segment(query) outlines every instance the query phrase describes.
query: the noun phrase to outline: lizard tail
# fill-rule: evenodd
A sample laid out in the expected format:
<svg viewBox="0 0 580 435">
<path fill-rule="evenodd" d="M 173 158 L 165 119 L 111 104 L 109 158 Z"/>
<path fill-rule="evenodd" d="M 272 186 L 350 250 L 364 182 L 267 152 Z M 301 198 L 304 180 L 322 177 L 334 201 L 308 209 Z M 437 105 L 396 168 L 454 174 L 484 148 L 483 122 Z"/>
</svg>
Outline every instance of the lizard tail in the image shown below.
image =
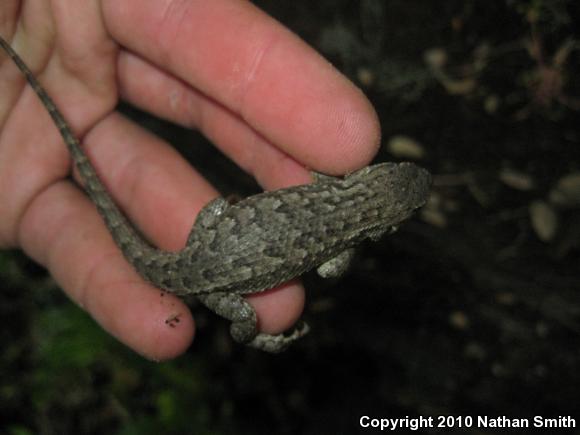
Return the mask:
<svg viewBox="0 0 580 435">
<path fill-rule="evenodd" d="M 0 45 L 18 67 L 45 107 L 55 123 L 71 154 L 74 162 L 83 181 L 85 190 L 94 203 L 105 222 L 115 241 L 129 261 L 134 264 L 139 263 L 143 255 L 158 252 L 141 237 L 112 200 L 98 176 L 88 157 L 63 116 L 56 106 L 52 99 L 46 92 L 24 62 L 6 41 L 0 35 Z"/>
</svg>

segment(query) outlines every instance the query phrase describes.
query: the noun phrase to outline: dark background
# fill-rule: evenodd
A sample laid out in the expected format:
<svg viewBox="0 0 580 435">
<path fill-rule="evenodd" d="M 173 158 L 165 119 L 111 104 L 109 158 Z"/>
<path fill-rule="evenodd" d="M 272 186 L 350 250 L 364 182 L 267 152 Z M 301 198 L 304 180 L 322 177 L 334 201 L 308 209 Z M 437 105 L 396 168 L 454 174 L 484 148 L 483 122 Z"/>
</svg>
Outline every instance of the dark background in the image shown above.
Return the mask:
<svg viewBox="0 0 580 435">
<path fill-rule="evenodd" d="M 580 420 L 578 401 L 580 357 L 580 117 L 577 0 L 440 1 L 264 1 L 255 2 L 314 46 L 367 93 L 380 115 L 384 139 L 377 161 L 415 160 L 433 173 L 435 181 L 430 204 L 395 235 L 362 247 L 351 271 L 340 280 L 325 281 L 312 275 L 307 276 L 308 299 L 306 316 L 313 332 L 288 352 L 274 357 L 230 343 L 226 323 L 201 308 L 194 309 L 200 329 L 192 351 L 173 362 L 160 364 L 147 362 L 106 335 L 89 317 L 66 299 L 45 272 L 18 252 L 0 252 L 0 432 L 11 434 L 163 434 L 357 433 L 360 416 L 389 417 L 453 415 L 526 417 L 572 415 Z M 253 182 L 197 135 L 123 107 L 122 111 L 176 144 L 198 170 L 202 171 L 225 194 L 250 194 L 259 190 Z M 457 433 L 486 434 L 503 432 L 484 428 L 462 428 Z"/>
</svg>

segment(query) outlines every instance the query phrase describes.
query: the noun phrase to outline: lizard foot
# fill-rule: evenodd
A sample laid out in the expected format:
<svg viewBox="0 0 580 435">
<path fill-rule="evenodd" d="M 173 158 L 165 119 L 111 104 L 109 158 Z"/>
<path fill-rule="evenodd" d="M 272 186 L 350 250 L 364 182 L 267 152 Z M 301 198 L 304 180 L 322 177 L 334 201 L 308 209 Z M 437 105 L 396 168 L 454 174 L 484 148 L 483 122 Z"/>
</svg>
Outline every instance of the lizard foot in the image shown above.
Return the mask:
<svg viewBox="0 0 580 435">
<path fill-rule="evenodd" d="M 304 322 L 299 322 L 294 328 L 287 333 L 275 335 L 271 335 L 262 333 L 258 333 L 247 345 L 254 348 L 271 353 L 280 353 L 287 349 L 291 344 L 308 333 L 310 329 L 308 325 Z"/>
<path fill-rule="evenodd" d="M 257 319 L 255 311 L 251 305 L 239 294 L 223 292 L 217 292 L 215 293 L 197 295 L 198 299 L 211 310 L 220 316 L 225 318 L 231 321 L 230 333 L 235 341 L 261 350 L 273 353 L 278 353 L 283 351 L 293 342 L 308 333 L 309 327 L 303 322 L 295 327 L 291 332 L 287 334 L 271 335 L 257 332 Z"/>
</svg>

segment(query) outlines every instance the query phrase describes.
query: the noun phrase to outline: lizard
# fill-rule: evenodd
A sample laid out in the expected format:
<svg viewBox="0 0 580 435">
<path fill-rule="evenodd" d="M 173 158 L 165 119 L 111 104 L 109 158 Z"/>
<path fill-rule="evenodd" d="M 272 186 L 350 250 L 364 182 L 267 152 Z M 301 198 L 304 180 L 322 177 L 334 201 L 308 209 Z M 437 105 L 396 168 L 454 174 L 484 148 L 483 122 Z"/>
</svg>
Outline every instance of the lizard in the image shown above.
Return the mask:
<svg viewBox="0 0 580 435">
<path fill-rule="evenodd" d="M 412 163 L 380 163 L 368 166 L 342 177 L 335 177 L 312 172 L 313 183 L 260 193 L 231 204 L 220 196 L 204 206 L 196 218 L 184 248 L 177 252 L 164 251 L 150 244 L 129 221 L 114 202 L 101 181 L 83 148 L 54 102 L 24 62 L 6 41 L 0 37 L 0 45 L 20 70 L 52 118 L 70 153 L 86 192 L 95 205 L 118 248 L 141 276 L 152 285 L 182 297 L 193 295 L 212 311 L 230 321 L 230 333 L 235 341 L 272 353 L 280 352 L 309 331 L 308 325 L 301 321 L 288 333 L 272 335 L 258 332 L 256 312 L 243 296 L 272 288 L 315 268 L 322 277 L 340 276 L 347 268 L 356 246 L 366 239 L 377 241 L 385 234 L 392 233 L 419 208 L 427 202 L 432 178 L 428 171 Z"/>
</svg>

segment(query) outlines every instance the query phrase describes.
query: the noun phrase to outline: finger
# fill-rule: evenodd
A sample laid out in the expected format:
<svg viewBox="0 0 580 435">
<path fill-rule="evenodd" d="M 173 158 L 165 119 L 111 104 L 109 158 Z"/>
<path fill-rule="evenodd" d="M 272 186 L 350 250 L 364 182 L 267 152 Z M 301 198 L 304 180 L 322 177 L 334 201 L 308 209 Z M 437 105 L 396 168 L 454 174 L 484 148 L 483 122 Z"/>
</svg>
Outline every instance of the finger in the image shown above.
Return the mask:
<svg viewBox="0 0 580 435">
<path fill-rule="evenodd" d="M 294 184 L 303 184 L 310 181 L 309 172 L 300 164 L 270 143 L 231 111 L 172 76 L 149 64 L 139 57 L 127 52 L 122 52 L 119 58 L 118 69 L 122 98 L 139 107 L 164 118 L 188 127 L 197 127 L 226 154 L 231 156 L 238 165 L 247 172 L 252 174 L 263 187 L 273 189 Z M 135 81 L 133 77 L 141 77 Z"/>
<path fill-rule="evenodd" d="M 0 33 L 7 39 L 9 35 L 11 35 L 15 27 L 16 27 L 21 6 L 21 0 L 5 0 L 2 7 L 3 19 L 0 25 Z"/>
<path fill-rule="evenodd" d="M 303 285 L 296 279 L 275 288 L 264 292 L 245 295 L 249 302 L 256 310 L 258 317 L 258 324 L 260 331 L 269 334 L 279 334 L 290 329 L 296 322 L 303 311 L 305 299 L 305 291 Z"/>
<path fill-rule="evenodd" d="M 228 0 L 173 2 L 168 4 L 151 0 L 122 2 L 108 1 L 103 2 L 103 13 L 110 32 L 124 46 L 174 75 L 225 107 L 246 122 L 261 135 L 298 161 L 324 172 L 343 173 L 367 163 L 378 147 L 379 130 L 376 114 L 362 93 L 296 36 L 248 2 Z M 216 32 L 216 28 L 228 30 Z"/>
<path fill-rule="evenodd" d="M 140 354 L 155 360 L 169 359 L 183 352 L 191 342 L 194 332 L 192 317 L 187 307 L 176 297 L 169 295 L 162 296 L 160 291 L 145 283 L 128 264 L 113 243 L 94 208 L 85 195 L 69 182 L 63 181 L 53 185 L 35 198 L 22 219 L 20 238 L 24 251 L 34 259 L 47 267 L 69 296 L 91 314 L 103 328 Z M 179 315 L 179 327 L 172 328 L 165 321 Z"/>
<path fill-rule="evenodd" d="M 198 173 L 168 144 L 121 115 L 113 113 L 98 124 L 85 136 L 83 146 L 107 190 L 132 223 L 143 232 L 154 245 L 165 250 L 176 251 L 183 248 L 196 216 L 204 205 L 217 196 L 216 192 L 202 176 Z M 76 173 L 76 179 L 81 180 Z"/>
<path fill-rule="evenodd" d="M 73 130 L 78 133 L 85 131 L 114 108 L 117 98 L 114 77 L 115 45 L 103 33 L 102 25 L 80 25 L 84 31 L 72 38 L 68 38 L 68 33 L 80 23 L 59 27 L 60 32 L 55 37 L 54 22 L 67 17 L 69 21 L 78 18 L 78 12 L 93 13 L 93 21 L 97 21 L 98 15 L 94 13 L 95 0 L 80 8 L 74 7 L 62 13 L 63 0 L 55 2 L 27 2 L 21 11 L 21 25 L 10 40 L 11 44 L 55 102 Z M 0 123 L 2 127 L 0 134 L 0 208 L 3 212 L 0 228 L 0 246 L 14 246 L 16 230 L 20 217 L 33 197 L 55 181 L 65 176 L 69 171 L 68 153 L 60 135 L 47 111 L 26 81 L 24 76 L 8 56 L 2 53 L 0 57 L 2 64 L 0 86 Z"/>
</svg>

